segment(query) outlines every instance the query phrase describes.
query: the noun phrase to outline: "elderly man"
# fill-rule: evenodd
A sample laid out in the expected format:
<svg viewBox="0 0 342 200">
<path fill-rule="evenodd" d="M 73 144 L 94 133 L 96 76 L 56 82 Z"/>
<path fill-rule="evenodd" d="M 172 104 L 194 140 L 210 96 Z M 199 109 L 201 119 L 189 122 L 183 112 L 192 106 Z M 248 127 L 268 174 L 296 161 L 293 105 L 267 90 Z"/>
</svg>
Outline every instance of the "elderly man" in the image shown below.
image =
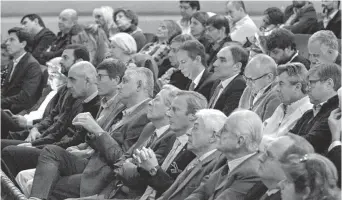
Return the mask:
<svg viewBox="0 0 342 200">
<path fill-rule="evenodd" d="M 312 145 L 303 138 L 294 134 L 288 133 L 288 134 L 275 139 L 274 141 L 270 143 L 263 153 L 259 157 L 259 163 L 256 164 L 258 168 L 258 174 L 261 178 L 261 182 L 255 185 L 246 195 L 245 200 L 281 200 L 280 191 L 277 186 L 279 182 L 283 181 L 286 177 L 284 171 L 282 170 L 280 162 L 284 159 L 291 154 L 297 154 L 303 156 L 306 154 L 315 152 Z"/>
<path fill-rule="evenodd" d="M 179 63 L 179 68 L 184 75 L 184 76 L 189 78 L 192 82 L 187 86 L 187 90 L 199 92 L 201 94 L 206 97 L 207 101 L 209 99 L 211 87 L 213 86 L 213 81 L 212 74 L 206 68 L 207 64 L 206 63 L 206 58 L 204 46 L 196 40 L 191 40 L 183 43 L 179 48 L 177 54 L 177 59 Z"/>
<path fill-rule="evenodd" d="M 303 64 L 299 63 L 291 63 L 289 64 L 281 65 L 277 67 L 278 82 L 278 86 L 276 89 L 280 98 L 282 103 L 278 106 L 272 116 L 264 122 L 264 128 L 263 133 L 265 138 L 267 136 L 278 137 L 287 134 L 289 130 L 293 128 L 296 123 L 302 116 L 307 110 L 311 109 L 313 105 L 310 103 L 310 99 L 307 95 L 307 88 L 308 84 L 307 79 L 308 72 Z"/>
<path fill-rule="evenodd" d="M 257 175 L 257 166 L 259 153 L 258 152 L 258 148 L 262 138 L 262 122 L 259 116 L 250 110 L 238 110 L 230 115 L 226 121 L 224 126 L 217 135 L 219 142 L 217 149 L 223 153 L 226 157 L 228 162 L 223 166 L 209 176 L 209 179 L 205 180 L 186 200 L 202 200 L 209 199 L 207 200 L 240 199 L 244 199 L 246 193 L 260 180 Z"/>
<path fill-rule="evenodd" d="M 87 137 L 88 143 L 97 150 L 89 159 L 81 158 L 71 154 L 60 147 L 50 145 L 45 147 L 39 157 L 31 193 L 31 197 L 43 199 L 64 199 L 70 197 L 90 196 L 99 193 L 110 180 L 112 172 L 112 166 L 118 158 L 134 144 L 138 138 L 144 126 L 148 123 L 147 114 L 147 106 L 153 91 L 153 76 L 151 70 L 144 68 L 135 68 L 137 69 L 126 70 L 121 82 L 118 86 L 118 94 L 121 101 L 126 108 L 122 113 L 122 119 L 116 116 L 116 121 L 111 128 L 111 132 L 105 132 L 93 118 L 89 113 L 82 113 L 76 116 L 73 121 L 73 125 L 82 127 L 88 131 Z"/>
<path fill-rule="evenodd" d="M 188 135 L 189 135 L 188 147 L 187 148 L 194 153 L 196 157 L 185 169 L 177 178 L 175 182 L 171 185 L 169 189 L 163 193 L 163 195 L 157 200 L 175 200 L 184 199 L 190 195 L 200 184 L 202 179 L 211 172 L 216 164 L 217 159 L 222 153 L 216 150 L 216 140 L 215 136 L 223 126 L 227 118 L 222 112 L 217 110 L 211 109 L 204 109 L 196 112 L 196 120 L 193 127 Z"/>
<path fill-rule="evenodd" d="M 308 90 L 308 94 L 310 101 L 313 105 L 313 109 L 308 110 L 298 121 L 294 128 L 290 132 L 294 133 L 303 137 L 307 139 L 312 145 L 315 149 L 315 152 L 322 154 L 327 151 L 331 141 L 332 137 L 331 133 L 328 126 L 328 118 L 332 110 L 336 109 L 338 107 L 339 103 L 337 91 L 341 86 L 341 67 L 335 64 L 322 64 L 317 67 L 310 69 L 308 77 L 309 86 Z"/>
<path fill-rule="evenodd" d="M 217 59 L 214 63 L 214 76 L 220 79 L 215 82 L 211 92 L 211 97 L 209 103 L 209 108 L 213 108 L 222 111 L 225 115 L 229 116 L 232 111 L 237 108 L 242 94 L 246 86 L 245 80 L 242 75 L 245 67 L 248 61 L 248 55 L 247 51 L 240 46 L 236 45 L 231 45 L 220 50 L 217 55 Z"/>
<path fill-rule="evenodd" d="M 57 38 L 46 51 L 41 54 L 41 56 L 40 63 L 45 64 L 45 62 L 55 57 L 59 57 L 60 56 L 67 45 L 71 44 L 71 35 L 70 31 L 75 24 L 76 26 L 78 20 L 78 16 L 76 11 L 72 9 L 65 9 L 60 13 L 59 17 L 58 26 L 60 30 L 61 31 L 57 34 Z"/>
<path fill-rule="evenodd" d="M 244 75 L 247 83 L 247 87 L 244 92 L 240 100 L 239 106 L 240 108 L 249 109 L 257 113 L 263 122 L 273 114 L 275 110 L 280 104 L 280 100 L 275 87 L 276 86 L 275 81 L 277 76 L 276 71 L 277 65 L 272 58 L 264 54 L 258 54 L 251 59 L 247 65 L 245 71 Z"/>
<path fill-rule="evenodd" d="M 335 63 L 341 66 L 341 56 L 339 52 L 339 42 L 337 38 L 332 31 L 325 30 L 321 30 L 313 34 L 309 39 L 308 44 L 309 58 L 311 62 L 311 65 L 315 66 L 324 63 L 328 64 L 331 63 Z"/>
</svg>

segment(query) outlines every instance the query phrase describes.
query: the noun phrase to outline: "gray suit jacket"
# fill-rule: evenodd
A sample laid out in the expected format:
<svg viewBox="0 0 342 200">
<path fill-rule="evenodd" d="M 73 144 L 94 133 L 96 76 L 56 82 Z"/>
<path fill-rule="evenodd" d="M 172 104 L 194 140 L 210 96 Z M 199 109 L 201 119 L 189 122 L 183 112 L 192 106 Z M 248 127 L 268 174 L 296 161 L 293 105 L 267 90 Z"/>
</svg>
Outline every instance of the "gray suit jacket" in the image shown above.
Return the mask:
<svg viewBox="0 0 342 200">
<path fill-rule="evenodd" d="M 136 142 L 140 134 L 145 126 L 149 121 L 147 117 L 147 109 L 148 103 L 150 100 L 149 98 L 140 105 L 131 113 L 127 116 L 125 116 L 117 127 L 109 133 L 105 133 L 91 141 L 91 145 L 96 151 L 91 157 L 85 169 L 82 174 L 81 182 L 80 187 L 80 195 L 81 197 L 94 195 L 99 193 L 114 178 L 113 167 L 114 163 Z"/>
<path fill-rule="evenodd" d="M 185 200 L 227 200 L 243 200 L 246 194 L 260 179 L 257 174 L 258 164 L 259 163 L 258 158 L 260 154 L 257 153 L 244 161 L 230 172 L 228 174 L 229 168 L 227 164 L 223 166 L 218 170 L 209 176 L 207 180 L 202 182 L 201 185 Z"/>
<path fill-rule="evenodd" d="M 243 93 L 240 100 L 239 107 L 240 108 L 248 109 L 256 113 L 260 117 L 263 122 L 267 119 L 272 116 L 276 108 L 280 105 L 281 101 L 277 93 L 276 88 L 276 84 L 274 83 L 268 87 L 260 98 L 256 101 L 254 105 L 253 104 L 253 99 L 250 87 L 246 87 L 246 88 Z"/>
</svg>

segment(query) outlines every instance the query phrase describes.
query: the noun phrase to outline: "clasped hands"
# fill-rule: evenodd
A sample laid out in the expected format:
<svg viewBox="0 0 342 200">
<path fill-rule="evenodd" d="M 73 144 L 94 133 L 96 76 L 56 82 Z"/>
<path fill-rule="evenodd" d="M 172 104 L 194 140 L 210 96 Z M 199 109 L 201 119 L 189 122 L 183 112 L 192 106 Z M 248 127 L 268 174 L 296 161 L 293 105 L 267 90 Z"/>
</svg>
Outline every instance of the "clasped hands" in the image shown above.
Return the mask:
<svg viewBox="0 0 342 200">
<path fill-rule="evenodd" d="M 149 171 L 153 168 L 157 167 L 159 165 L 155 154 L 152 149 L 143 147 L 143 148 L 139 150 L 140 149 L 135 150 L 135 152 L 133 155 L 133 163 L 139 167 L 143 168 L 144 170 Z"/>
</svg>

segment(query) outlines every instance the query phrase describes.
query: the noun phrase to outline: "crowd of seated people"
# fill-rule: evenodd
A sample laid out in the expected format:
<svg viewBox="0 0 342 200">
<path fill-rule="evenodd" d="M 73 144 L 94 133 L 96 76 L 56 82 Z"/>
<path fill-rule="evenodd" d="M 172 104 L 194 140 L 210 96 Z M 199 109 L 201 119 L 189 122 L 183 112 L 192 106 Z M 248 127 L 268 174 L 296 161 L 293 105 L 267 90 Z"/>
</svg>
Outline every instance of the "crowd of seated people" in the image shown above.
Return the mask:
<svg viewBox="0 0 342 200">
<path fill-rule="evenodd" d="M 118 199 L 133 200 L 232 200 L 336 200 L 341 198 L 341 106 L 342 102 L 341 91 L 340 1 L 322 1 L 325 16 L 321 20 L 312 3 L 307 1 L 295 1 L 283 11 L 276 7 L 265 8 L 260 28 L 256 26 L 243 1 L 232 1 L 222 2 L 224 15 L 212 13 L 201 6 L 199 1 L 179 1 L 180 21 L 162 19 L 157 30 L 143 30 L 139 27 L 138 16 L 133 10 L 122 8 L 114 9 L 108 6 L 97 7 L 92 12 L 94 23 L 86 25 L 78 23 L 78 13 L 69 7 L 59 14 L 59 34 L 52 33 L 38 14 L 26 14 L 21 20 L 22 27 L 15 27 L 8 30 L 8 37 L 1 45 L 1 145 L 2 199 L 54 200 Z M 296 34 L 308 34 L 305 50 L 297 47 Z M 309 57 L 301 53 L 307 50 Z M 146 36 L 152 34 L 152 39 Z"/>
</svg>

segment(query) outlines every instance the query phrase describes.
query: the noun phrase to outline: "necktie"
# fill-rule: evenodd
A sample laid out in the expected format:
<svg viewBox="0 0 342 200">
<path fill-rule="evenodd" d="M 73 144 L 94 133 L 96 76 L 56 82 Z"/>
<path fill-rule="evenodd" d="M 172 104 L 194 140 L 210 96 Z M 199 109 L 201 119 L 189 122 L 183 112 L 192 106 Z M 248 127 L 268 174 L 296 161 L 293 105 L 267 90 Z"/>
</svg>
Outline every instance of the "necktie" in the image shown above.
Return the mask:
<svg viewBox="0 0 342 200">
<path fill-rule="evenodd" d="M 216 88 L 213 95 L 210 100 L 209 104 L 209 108 L 213 108 L 214 107 L 216 102 L 221 89 L 223 88 L 222 83 L 220 83 Z"/>
<path fill-rule="evenodd" d="M 319 103 L 318 105 L 314 105 L 313 107 L 313 111 L 315 117 L 319 112 L 321 108 L 321 106 Z"/>
<path fill-rule="evenodd" d="M 189 89 L 189 91 L 194 91 L 195 87 L 195 83 L 193 82 L 191 82 Z"/>
<path fill-rule="evenodd" d="M 186 168 L 179 176 L 178 180 L 175 181 L 179 183 L 178 185 L 184 181 L 190 174 L 193 170 L 194 168 L 199 166 L 200 160 L 196 158 L 196 159 L 193 160 Z"/>
<path fill-rule="evenodd" d="M 148 141 L 146 145 L 146 148 L 151 146 L 151 145 L 156 139 L 157 137 L 156 130 L 151 136 Z"/>
</svg>

